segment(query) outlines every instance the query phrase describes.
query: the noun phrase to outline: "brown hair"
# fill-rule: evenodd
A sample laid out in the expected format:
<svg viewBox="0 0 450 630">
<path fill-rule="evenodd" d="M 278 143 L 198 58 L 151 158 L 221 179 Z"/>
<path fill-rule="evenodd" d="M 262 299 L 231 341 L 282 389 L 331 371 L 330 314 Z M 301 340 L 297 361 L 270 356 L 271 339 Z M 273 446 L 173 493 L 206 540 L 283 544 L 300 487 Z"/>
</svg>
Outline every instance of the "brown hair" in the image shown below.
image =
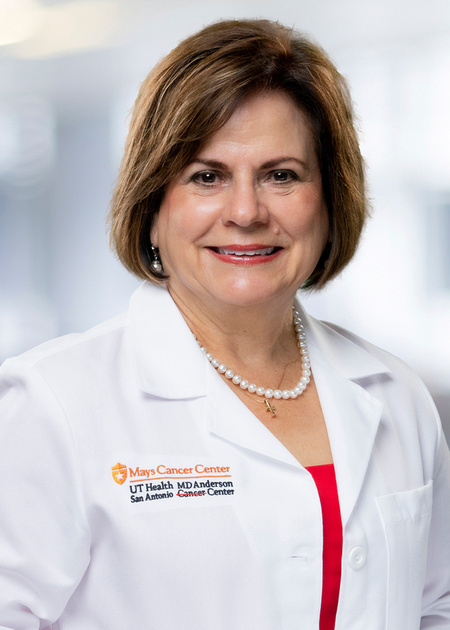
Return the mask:
<svg viewBox="0 0 450 630">
<path fill-rule="evenodd" d="M 293 30 L 268 20 L 229 20 L 212 24 L 182 42 L 156 66 L 143 83 L 134 107 L 128 138 L 110 213 L 111 242 L 123 264 L 137 276 L 157 282 L 165 277 L 151 268 L 150 231 L 154 215 L 158 212 L 166 185 L 184 168 L 200 149 L 201 145 L 227 121 L 245 96 L 254 91 L 279 90 L 289 95 L 310 120 L 322 179 L 323 193 L 328 210 L 330 223 L 330 239 L 313 273 L 304 287 L 321 287 L 344 268 L 354 255 L 368 211 L 365 189 L 363 164 L 353 120 L 352 106 L 346 82 L 321 48 Z"/>
</svg>

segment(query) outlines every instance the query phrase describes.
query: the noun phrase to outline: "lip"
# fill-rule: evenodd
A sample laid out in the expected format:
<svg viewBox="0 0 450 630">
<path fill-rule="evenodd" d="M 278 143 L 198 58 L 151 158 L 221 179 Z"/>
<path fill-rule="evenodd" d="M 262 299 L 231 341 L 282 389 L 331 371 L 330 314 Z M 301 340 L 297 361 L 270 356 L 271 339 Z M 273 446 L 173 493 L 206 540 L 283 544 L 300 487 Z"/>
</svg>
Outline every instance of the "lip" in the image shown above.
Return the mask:
<svg viewBox="0 0 450 630">
<path fill-rule="evenodd" d="M 207 248 L 215 257 L 221 261 L 237 265 L 257 265 L 272 261 L 281 253 L 282 248 L 278 246 L 256 243 L 250 244 L 231 244 L 217 247 L 211 246 Z"/>
</svg>

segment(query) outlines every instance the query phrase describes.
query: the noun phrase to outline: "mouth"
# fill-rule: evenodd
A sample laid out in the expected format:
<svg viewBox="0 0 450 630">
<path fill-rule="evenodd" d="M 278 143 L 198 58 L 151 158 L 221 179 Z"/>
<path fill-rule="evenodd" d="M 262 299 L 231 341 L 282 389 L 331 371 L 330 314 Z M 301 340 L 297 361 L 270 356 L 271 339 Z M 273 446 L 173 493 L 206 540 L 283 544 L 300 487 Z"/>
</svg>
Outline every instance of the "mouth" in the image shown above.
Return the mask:
<svg viewBox="0 0 450 630">
<path fill-rule="evenodd" d="M 238 245 L 233 244 L 225 247 L 207 247 L 218 259 L 224 262 L 228 262 L 233 264 L 244 265 L 254 264 L 271 261 L 282 251 L 283 247 L 273 246 L 265 246 L 260 244 Z"/>
<path fill-rule="evenodd" d="M 250 256 L 252 257 L 257 256 L 269 256 L 282 248 L 278 247 L 266 247 L 264 248 L 251 246 L 243 248 L 232 247 L 221 248 L 211 247 L 212 250 L 221 255 L 230 256 L 241 256 L 239 257 Z"/>
</svg>

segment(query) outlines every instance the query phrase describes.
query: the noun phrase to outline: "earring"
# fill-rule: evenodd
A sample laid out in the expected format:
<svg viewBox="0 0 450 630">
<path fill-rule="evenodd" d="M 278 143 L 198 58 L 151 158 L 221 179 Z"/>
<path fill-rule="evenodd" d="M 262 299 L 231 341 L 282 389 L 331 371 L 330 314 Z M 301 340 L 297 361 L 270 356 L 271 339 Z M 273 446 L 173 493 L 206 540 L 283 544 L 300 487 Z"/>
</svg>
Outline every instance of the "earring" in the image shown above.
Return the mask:
<svg viewBox="0 0 450 630">
<path fill-rule="evenodd" d="M 156 272 L 157 273 L 161 273 L 163 270 L 162 264 L 159 253 L 159 250 L 152 245 L 151 244 L 152 260 L 151 265 L 152 271 Z"/>
</svg>

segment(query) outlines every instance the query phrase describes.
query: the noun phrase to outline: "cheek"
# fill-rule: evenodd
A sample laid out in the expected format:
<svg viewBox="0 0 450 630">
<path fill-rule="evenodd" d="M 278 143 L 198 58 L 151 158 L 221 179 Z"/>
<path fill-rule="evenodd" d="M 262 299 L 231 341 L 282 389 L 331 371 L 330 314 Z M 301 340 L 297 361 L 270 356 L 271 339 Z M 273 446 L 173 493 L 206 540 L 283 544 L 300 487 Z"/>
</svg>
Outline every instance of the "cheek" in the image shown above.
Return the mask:
<svg viewBox="0 0 450 630">
<path fill-rule="evenodd" d="M 288 230 L 295 239 L 304 240 L 314 238 L 325 245 L 328 239 L 329 229 L 329 221 L 327 209 L 321 195 L 312 192 L 307 195 L 303 195 L 301 201 L 292 205 L 290 212 L 286 213 L 284 224 Z"/>
<path fill-rule="evenodd" d="M 158 237 L 160 242 L 169 245 L 173 243 L 175 247 L 181 247 L 185 244 L 191 244 L 203 238 L 214 225 L 220 212 L 220 204 L 217 200 L 207 199 L 191 196 L 182 196 L 182 198 L 178 198 L 167 199 L 161 206 L 155 227 L 154 232 Z"/>
</svg>

